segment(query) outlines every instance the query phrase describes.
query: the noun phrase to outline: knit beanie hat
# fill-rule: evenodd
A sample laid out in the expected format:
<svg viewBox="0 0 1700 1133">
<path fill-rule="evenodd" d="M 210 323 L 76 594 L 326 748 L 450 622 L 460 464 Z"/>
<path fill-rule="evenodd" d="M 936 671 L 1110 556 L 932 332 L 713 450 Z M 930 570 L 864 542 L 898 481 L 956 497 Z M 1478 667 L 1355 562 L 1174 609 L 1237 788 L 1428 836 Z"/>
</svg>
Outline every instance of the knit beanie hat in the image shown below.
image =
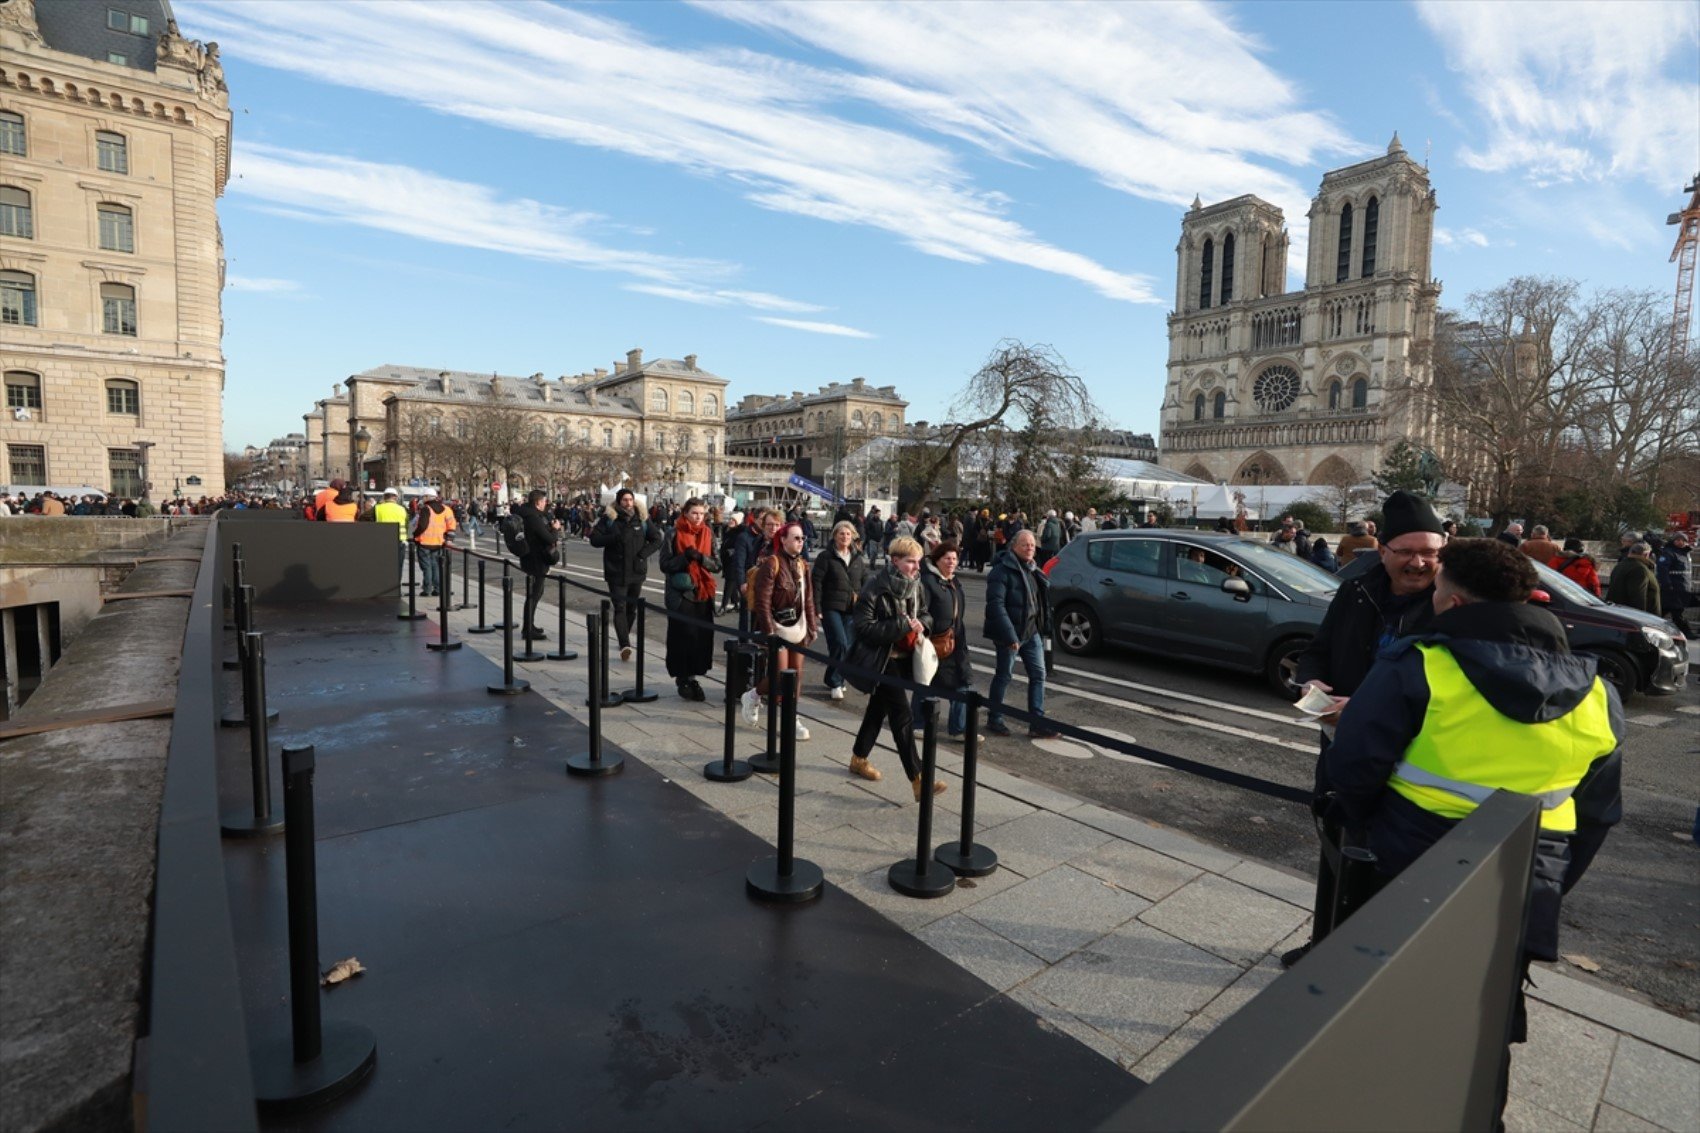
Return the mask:
<svg viewBox="0 0 1700 1133">
<path fill-rule="evenodd" d="M 1426 499 L 1401 490 L 1391 494 L 1382 505 L 1385 519 L 1381 541 L 1385 545 L 1403 535 L 1414 532 L 1427 532 L 1439 535 L 1445 534 L 1440 519 Z"/>
</svg>

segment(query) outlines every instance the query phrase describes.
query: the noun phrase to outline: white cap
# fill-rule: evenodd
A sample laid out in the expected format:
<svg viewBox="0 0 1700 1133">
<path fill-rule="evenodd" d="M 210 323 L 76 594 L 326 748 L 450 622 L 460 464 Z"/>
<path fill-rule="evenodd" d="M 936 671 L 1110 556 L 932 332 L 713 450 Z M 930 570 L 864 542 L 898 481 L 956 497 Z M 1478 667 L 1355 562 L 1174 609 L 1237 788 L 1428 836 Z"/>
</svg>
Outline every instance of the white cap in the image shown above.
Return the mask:
<svg viewBox="0 0 1700 1133">
<path fill-rule="evenodd" d="M 426 498 L 435 498 L 438 494 L 434 488 L 426 488 L 421 490 L 421 495 Z"/>
<path fill-rule="evenodd" d="M 382 494 L 387 497 L 390 496 L 394 496 L 399 497 L 399 490 L 393 487 L 385 489 Z"/>
</svg>

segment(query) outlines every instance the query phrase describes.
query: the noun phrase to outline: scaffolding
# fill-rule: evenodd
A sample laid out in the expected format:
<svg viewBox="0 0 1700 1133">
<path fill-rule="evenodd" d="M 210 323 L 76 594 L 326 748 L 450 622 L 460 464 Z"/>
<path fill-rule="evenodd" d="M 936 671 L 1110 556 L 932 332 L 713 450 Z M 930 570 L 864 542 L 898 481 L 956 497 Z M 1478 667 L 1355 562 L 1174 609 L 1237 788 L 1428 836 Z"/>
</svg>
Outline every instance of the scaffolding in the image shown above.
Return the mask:
<svg viewBox="0 0 1700 1133">
<path fill-rule="evenodd" d="M 1700 174 L 1683 190 L 1690 194 L 1689 204 L 1682 212 L 1670 214 L 1666 224 L 1679 226 L 1679 233 L 1669 261 L 1678 263 L 1678 269 L 1672 327 L 1671 351 L 1674 358 L 1686 355 L 1690 333 L 1697 251 L 1700 247 Z"/>
</svg>

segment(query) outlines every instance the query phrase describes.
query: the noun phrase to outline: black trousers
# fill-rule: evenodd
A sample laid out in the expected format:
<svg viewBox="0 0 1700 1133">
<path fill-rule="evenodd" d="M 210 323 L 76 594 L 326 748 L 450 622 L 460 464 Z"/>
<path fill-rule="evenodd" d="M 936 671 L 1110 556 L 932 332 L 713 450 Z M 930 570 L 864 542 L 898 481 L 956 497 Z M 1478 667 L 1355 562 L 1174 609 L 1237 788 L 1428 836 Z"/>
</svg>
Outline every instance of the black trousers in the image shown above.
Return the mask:
<svg viewBox="0 0 1700 1133">
<path fill-rule="evenodd" d="M 620 648 L 627 648 L 630 644 L 630 634 L 636 620 L 638 608 L 642 595 L 642 582 L 638 581 L 619 586 L 609 585 L 609 591 L 613 608 L 613 622 Z"/>
<path fill-rule="evenodd" d="M 544 574 L 538 575 L 525 573 L 525 595 L 521 627 L 538 628 L 535 620 L 537 607 L 543 595 L 547 580 L 547 567 Z"/>
<path fill-rule="evenodd" d="M 896 686 L 880 683 L 871 693 L 853 745 L 853 754 L 865 758 L 873 751 L 882 722 L 889 723 L 894 743 L 906 776 L 911 780 L 918 778 L 921 772 L 913 734 L 913 723 L 908 694 Z M 909 662 L 904 660 L 888 662 L 886 672 L 908 677 Z"/>
</svg>

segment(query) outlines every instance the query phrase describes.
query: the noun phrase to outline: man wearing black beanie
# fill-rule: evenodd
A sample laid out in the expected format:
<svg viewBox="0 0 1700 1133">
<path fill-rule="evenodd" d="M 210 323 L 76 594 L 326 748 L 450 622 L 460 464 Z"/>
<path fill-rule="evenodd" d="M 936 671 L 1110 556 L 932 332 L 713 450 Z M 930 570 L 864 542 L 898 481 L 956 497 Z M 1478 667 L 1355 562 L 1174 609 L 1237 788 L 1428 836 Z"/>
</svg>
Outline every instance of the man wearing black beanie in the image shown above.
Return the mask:
<svg viewBox="0 0 1700 1133">
<path fill-rule="evenodd" d="M 1331 793 L 1324 762 L 1337 720 L 1383 647 L 1403 637 L 1425 630 L 1433 617 L 1432 594 L 1439 563 L 1438 554 L 1445 541 L 1441 520 L 1425 498 L 1397 490 L 1383 502 L 1384 525 L 1379 563 L 1341 583 L 1314 638 L 1299 659 L 1296 676 L 1300 685 L 1315 687 L 1337 698 L 1322 721 L 1321 748 L 1316 770 L 1314 809 L 1322 816 Z M 1312 941 L 1281 956 L 1284 965 L 1291 966 L 1328 932 L 1336 878 L 1325 849 L 1320 863 Z M 1324 816 L 1323 835 L 1338 846 L 1340 829 L 1333 820 Z"/>
</svg>

